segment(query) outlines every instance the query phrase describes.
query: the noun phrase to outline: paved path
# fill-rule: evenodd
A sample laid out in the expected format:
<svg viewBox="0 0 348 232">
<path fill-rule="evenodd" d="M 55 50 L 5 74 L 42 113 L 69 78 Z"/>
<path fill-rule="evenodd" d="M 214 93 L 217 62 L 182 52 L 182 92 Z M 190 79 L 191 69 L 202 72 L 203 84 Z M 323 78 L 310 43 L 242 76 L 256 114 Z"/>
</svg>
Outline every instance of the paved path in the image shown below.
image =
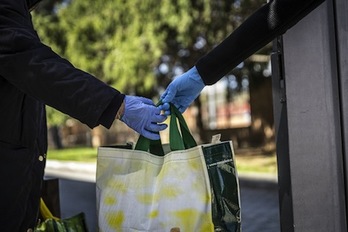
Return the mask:
<svg viewBox="0 0 348 232">
<path fill-rule="evenodd" d="M 49 161 L 47 164 L 46 173 L 46 177 L 59 177 L 60 191 L 61 215 L 63 219 L 78 214 L 80 211 L 85 213 L 90 232 L 95 232 L 97 223 L 96 214 L 95 183 L 95 164 L 87 164 L 68 162 L 64 162 L 66 163 Z M 248 176 L 240 175 L 241 200 L 242 214 L 242 232 L 280 232 L 277 185 L 275 178 L 268 176 L 252 175 Z"/>
<path fill-rule="evenodd" d="M 273 187 L 252 187 L 244 186 L 241 180 L 241 198 L 242 220 L 242 232 L 280 232 L 279 212 L 278 195 L 277 189 Z"/>
</svg>

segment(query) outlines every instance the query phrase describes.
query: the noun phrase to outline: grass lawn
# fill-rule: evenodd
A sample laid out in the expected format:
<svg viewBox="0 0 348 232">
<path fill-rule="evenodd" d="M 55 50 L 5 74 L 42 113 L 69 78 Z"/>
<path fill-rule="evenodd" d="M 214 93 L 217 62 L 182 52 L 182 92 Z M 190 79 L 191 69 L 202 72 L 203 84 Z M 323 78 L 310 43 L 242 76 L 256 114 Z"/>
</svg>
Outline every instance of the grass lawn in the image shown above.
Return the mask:
<svg viewBox="0 0 348 232">
<path fill-rule="evenodd" d="M 257 154 L 249 155 L 245 154 L 241 155 L 235 155 L 237 168 L 238 173 L 264 173 L 277 175 L 277 162 L 276 155 L 275 153 L 271 155 L 269 154 Z"/>
<path fill-rule="evenodd" d="M 256 154 L 253 152 L 252 154 L 244 153 L 239 155 L 237 150 L 235 155 L 238 173 L 259 173 L 276 174 L 277 170 L 276 155 L 274 154 Z M 48 154 L 48 159 L 51 160 L 74 161 L 91 162 L 96 162 L 97 152 L 97 148 L 80 147 L 76 148 L 69 148 L 58 150 L 49 149 Z"/>
<path fill-rule="evenodd" d="M 54 149 L 49 149 L 47 155 L 48 159 L 51 160 L 73 161 L 94 162 L 96 162 L 97 154 L 97 148 L 82 147 L 79 147 L 75 148 L 68 148 L 56 150 Z"/>
</svg>

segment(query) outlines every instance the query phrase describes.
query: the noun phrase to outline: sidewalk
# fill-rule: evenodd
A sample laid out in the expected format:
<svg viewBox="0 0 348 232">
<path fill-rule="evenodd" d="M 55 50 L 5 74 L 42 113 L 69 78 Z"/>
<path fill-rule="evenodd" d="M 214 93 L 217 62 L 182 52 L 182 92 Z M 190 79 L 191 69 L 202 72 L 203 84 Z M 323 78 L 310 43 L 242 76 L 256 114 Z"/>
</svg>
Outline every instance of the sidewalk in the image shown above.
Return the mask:
<svg viewBox="0 0 348 232">
<path fill-rule="evenodd" d="M 96 182 L 96 163 L 86 162 L 62 161 L 51 160 L 47 160 L 45 174 L 51 176 L 56 176 L 62 178 L 66 178 L 74 180 L 90 182 Z M 253 173 L 238 173 L 239 179 L 242 184 L 248 185 L 256 187 L 255 184 L 259 187 L 265 187 L 274 185 L 277 186 L 277 176 L 271 174 Z"/>
<path fill-rule="evenodd" d="M 71 162 L 47 160 L 45 177 L 54 177 L 60 179 L 60 198 L 62 218 L 70 217 L 80 212 L 84 212 L 86 216 L 87 221 L 90 232 L 95 232 L 97 223 L 96 214 L 95 184 L 96 176 L 96 163 Z M 240 189 L 241 197 L 242 219 L 242 232 L 280 232 L 277 177 L 270 175 L 252 174 L 239 174 Z"/>
<path fill-rule="evenodd" d="M 59 178 L 75 180 L 78 181 L 91 182 L 95 183 L 96 179 L 96 163 L 86 162 L 63 161 L 49 160 L 47 160 L 45 172 L 46 177 L 47 176 L 54 176 Z"/>
</svg>

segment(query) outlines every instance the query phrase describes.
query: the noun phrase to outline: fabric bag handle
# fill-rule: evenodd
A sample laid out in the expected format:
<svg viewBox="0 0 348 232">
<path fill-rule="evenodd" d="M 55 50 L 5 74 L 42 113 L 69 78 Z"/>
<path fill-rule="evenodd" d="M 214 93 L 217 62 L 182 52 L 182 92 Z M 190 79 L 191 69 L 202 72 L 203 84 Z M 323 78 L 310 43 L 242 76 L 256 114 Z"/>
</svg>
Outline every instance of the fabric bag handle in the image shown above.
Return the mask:
<svg viewBox="0 0 348 232">
<path fill-rule="evenodd" d="M 55 220 L 60 220 L 60 218 L 53 216 L 53 215 L 46 205 L 43 199 L 44 198 L 40 198 L 40 208 L 39 208 L 41 215 L 42 216 L 44 220 L 51 219 L 51 218 Z"/>
<path fill-rule="evenodd" d="M 170 103 L 170 107 L 171 115 L 169 127 L 169 144 L 172 151 L 188 149 L 197 146 L 197 144 L 194 138 L 190 132 L 185 120 L 181 113 L 174 105 Z M 161 140 L 152 140 L 148 139 L 143 136 L 140 136 L 136 144 L 135 149 L 136 150 L 148 151 L 153 154 L 160 156 L 164 156 L 164 152 L 162 146 Z M 157 105 L 163 104 L 160 101 Z M 180 129 L 179 131 L 178 123 L 179 123 Z"/>
</svg>

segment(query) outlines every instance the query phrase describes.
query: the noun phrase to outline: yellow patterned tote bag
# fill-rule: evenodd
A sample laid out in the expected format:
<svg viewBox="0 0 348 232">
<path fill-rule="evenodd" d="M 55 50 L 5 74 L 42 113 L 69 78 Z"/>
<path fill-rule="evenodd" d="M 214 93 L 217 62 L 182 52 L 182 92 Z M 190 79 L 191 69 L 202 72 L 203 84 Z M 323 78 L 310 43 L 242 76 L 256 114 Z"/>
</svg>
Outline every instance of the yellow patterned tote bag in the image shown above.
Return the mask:
<svg viewBox="0 0 348 232">
<path fill-rule="evenodd" d="M 209 231 L 240 231 L 240 216 L 238 182 L 233 162 L 231 142 L 224 143 L 231 149 L 219 148 L 222 143 L 197 146 L 181 114 L 172 105 L 169 134 L 169 146 L 162 146 L 161 141 L 151 141 L 141 136 L 134 149 L 130 146 L 120 147 L 102 147 L 98 148 L 97 173 L 97 203 L 98 227 L 100 232 L 118 231 L 133 232 L 138 231 L 163 232 L 178 231 L 182 232 Z M 210 184 L 215 180 L 221 183 Z M 233 186 L 224 183 L 224 181 L 230 182 Z M 214 156 L 216 152 L 220 154 Z M 233 167 L 228 165 L 233 163 Z"/>
</svg>

